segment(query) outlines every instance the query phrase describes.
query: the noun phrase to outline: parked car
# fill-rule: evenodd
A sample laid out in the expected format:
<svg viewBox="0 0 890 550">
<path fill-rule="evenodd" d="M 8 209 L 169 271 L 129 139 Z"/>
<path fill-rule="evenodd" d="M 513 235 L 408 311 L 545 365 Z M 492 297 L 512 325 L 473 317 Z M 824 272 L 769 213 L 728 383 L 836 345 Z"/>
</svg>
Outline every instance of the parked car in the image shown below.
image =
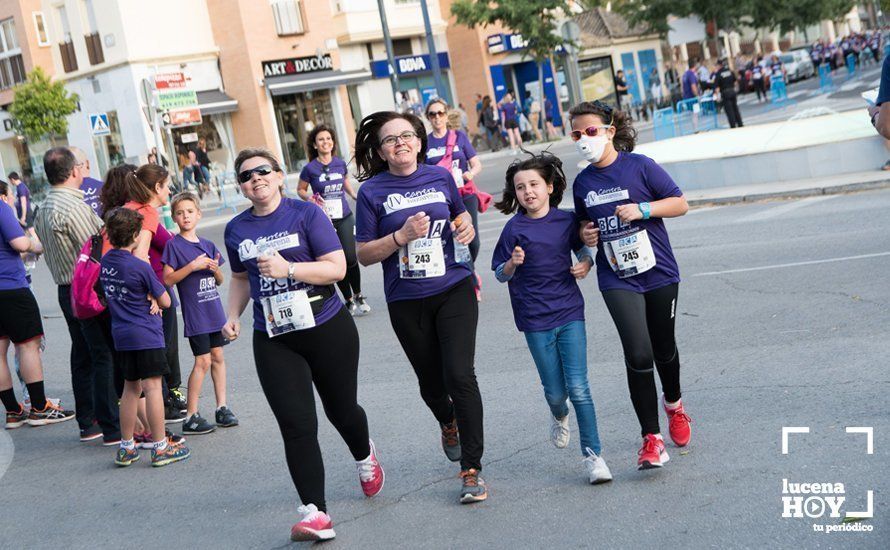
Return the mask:
<svg viewBox="0 0 890 550">
<path fill-rule="evenodd" d="M 781 55 L 780 59 L 784 66 L 788 81 L 791 82 L 804 79 L 815 76 L 816 72 L 810 56 L 805 49 L 799 49 Z"/>
</svg>

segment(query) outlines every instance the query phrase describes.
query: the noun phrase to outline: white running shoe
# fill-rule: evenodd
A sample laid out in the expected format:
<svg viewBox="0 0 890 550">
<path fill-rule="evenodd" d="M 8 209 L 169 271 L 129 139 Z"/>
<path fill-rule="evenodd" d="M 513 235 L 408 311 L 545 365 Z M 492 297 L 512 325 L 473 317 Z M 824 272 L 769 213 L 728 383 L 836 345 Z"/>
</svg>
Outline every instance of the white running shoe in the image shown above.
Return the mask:
<svg viewBox="0 0 890 550">
<path fill-rule="evenodd" d="M 367 304 L 366 298 L 361 294 L 356 294 L 353 301 L 357 304 L 358 310 L 361 315 L 366 315 L 371 312 L 371 308 L 369 304 Z"/>
<path fill-rule="evenodd" d="M 585 450 L 586 456 L 582 460 L 587 471 L 590 484 L 602 484 L 613 480 L 612 475 L 603 458 L 594 453 L 592 449 L 588 448 Z"/>
<path fill-rule="evenodd" d="M 559 419 L 554 416 L 551 417 L 550 438 L 553 445 L 557 448 L 566 448 L 570 440 L 570 435 L 568 413 L 564 418 Z"/>
</svg>

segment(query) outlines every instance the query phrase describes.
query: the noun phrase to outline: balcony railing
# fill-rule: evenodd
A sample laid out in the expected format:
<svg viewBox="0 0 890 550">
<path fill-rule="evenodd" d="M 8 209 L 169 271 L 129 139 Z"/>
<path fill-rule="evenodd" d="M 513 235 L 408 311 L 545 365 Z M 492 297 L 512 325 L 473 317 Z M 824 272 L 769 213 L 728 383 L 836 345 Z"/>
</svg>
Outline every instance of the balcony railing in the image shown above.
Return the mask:
<svg viewBox="0 0 890 550">
<path fill-rule="evenodd" d="M 93 33 L 85 36 L 85 40 L 87 48 L 89 60 L 91 65 L 96 65 L 104 62 L 104 55 L 101 40 L 98 32 Z"/>
<path fill-rule="evenodd" d="M 78 70 L 78 67 L 74 45 L 69 39 L 68 41 L 59 43 L 59 48 L 61 56 L 64 72 L 73 72 Z"/>
</svg>

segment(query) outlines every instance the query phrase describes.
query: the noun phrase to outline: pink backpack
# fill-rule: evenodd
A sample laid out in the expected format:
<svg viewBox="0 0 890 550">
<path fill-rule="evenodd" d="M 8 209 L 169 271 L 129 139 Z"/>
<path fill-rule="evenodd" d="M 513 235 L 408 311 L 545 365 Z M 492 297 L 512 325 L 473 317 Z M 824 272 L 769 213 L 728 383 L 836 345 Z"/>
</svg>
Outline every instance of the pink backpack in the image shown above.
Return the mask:
<svg viewBox="0 0 890 550">
<path fill-rule="evenodd" d="M 101 267 L 100 263 L 103 240 L 101 234 L 97 234 L 90 237 L 84 244 L 75 264 L 71 288 L 71 301 L 73 312 L 75 317 L 82 320 L 95 317 L 105 311 L 106 305 L 104 293 L 99 278 Z"/>
</svg>

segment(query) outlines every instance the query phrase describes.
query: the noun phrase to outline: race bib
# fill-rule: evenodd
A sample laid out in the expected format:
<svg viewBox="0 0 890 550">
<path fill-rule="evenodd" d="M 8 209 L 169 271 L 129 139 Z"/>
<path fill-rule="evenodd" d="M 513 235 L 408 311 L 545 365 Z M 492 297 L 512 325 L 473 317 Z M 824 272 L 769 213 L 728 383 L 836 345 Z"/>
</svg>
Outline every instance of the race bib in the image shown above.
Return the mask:
<svg viewBox="0 0 890 550">
<path fill-rule="evenodd" d="M 326 195 L 324 198 L 324 210 L 329 219 L 336 220 L 343 218 L 343 203 L 339 195 Z"/>
<path fill-rule="evenodd" d="M 441 277 L 445 275 L 446 270 L 443 247 L 441 237 L 419 239 L 411 241 L 400 249 L 400 278 L 405 279 L 417 279 Z"/>
<path fill-rule="evenodd" d="M 293 331 L 311 328 L 315 326 L 315 320 L 308 295 L 305 290 L 285 292 L 262 298 L 263 309 L 266 320 L 266 330 L 270 338 Z"/>
<path fill-rule="evenodd" d="M 656 260 L 647 231 L 644 229 L 639 232 L 602 243 L 604 251 L 610 265 L 619 278 L 628 278 L 647 271 L 656 265 Z"/>
<path fill-rule="evenodd" d="M 463 176 L 463 173 L 459 165 L 459 161 L 455 159 L 452 163 L 451 173 L 455 183 L 458 188 L 464 187 L 465 183 Z"/>
</svg>

